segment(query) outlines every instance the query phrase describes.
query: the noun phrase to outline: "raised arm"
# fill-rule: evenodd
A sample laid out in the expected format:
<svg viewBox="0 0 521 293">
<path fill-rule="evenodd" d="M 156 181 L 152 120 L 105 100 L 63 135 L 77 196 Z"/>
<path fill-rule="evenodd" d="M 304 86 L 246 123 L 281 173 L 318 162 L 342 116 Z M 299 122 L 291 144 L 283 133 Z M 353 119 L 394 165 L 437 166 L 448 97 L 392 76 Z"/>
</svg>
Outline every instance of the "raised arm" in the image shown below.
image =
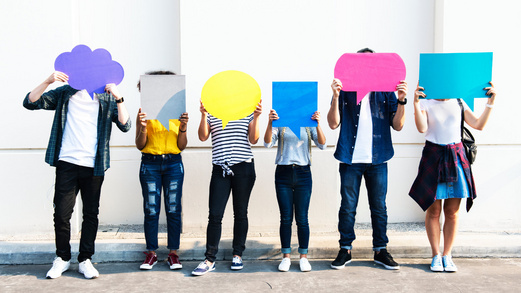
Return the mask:
<svg viewBox="0 0 521 293">
<path fill-rule="evenodd" d="M 187 145 L 187 132 L 186 134 L 188 119 L 189 121 L 188 112 L 187 114 L 186 112 L 181 115 L 179 119 L 180 121 L 179 131 L 178 135 L 177 144 L 178 147 L 181 151 L 185 149 Z"/>
<path fill-rule="evenodd" d="M 136 133 L 135 142 L 137 149 L 141 150 L 146 146 L 147 140 L 147 126 L 146 113 L 142 112 L 142 108 L 139 108 L 139 109 L 136 120 Z"/>
<path fill-rule="evenodd" d="M 56 81 L 67 82 L 69 78 L 66 74 L 58 71 L 55 71 L 43 82 L 30 92 L 29 97 L 28 97 L 30 102 L 33 103 L 40 99 L 40 98 L 50 84 L 54 83 Z"/>
<path fill-rule="evenodd" d="M 319 144 L 324 145 L 326 144 L 326 138 L 320 126 L 320 112 L 316 111 L 311 118 L 312 119 L 316 121 L 317 121 L 317 128 L 316 126 L 317 134 L 317 140 Z"/>
<path fill-rule="evenodd" d="M 122 101 L 118 103 L 117 104 L 118 114 L 118 118 L 119 122 L 123 125 L 127 123 L 130 117 L 128 112 L 125 106 L 123 101 Z M 105 91 L 108 93 L 112 94 L 116 100 L 116 101 L 120 101 L 122 98 L 122 96 L 119 91 L 117 87 L 114 83 L 106 84 Z"/>
<path fill-rule="evenodd" d="M 271 109 L 269 115 L 269 119 L 265 133 L 264 137 L 264 141 L 266 144 L 270 144 L 272 141 L 272 124 L 273 120 L 277 120 L 279 119 L 278 115 L 274 109 Z"/>
<path fill-rule="evenodd" d="M 342 84 L 340 80 L 335 78 L 332 83 L 331 87 L 333 92 L 333 96 L 327 118 L 329 126 L 332 129 L 337 129 L 341 122 L 340 119 L 339 105 L 338 102 L 340 91 L 342 88 Z"/>
<path fill-rule="evenodd" d="M 208 113 L 205 108 L 201 100 L 200 102 L 200 106 L 201 118 L 199 127 L 198 132 L 199 139 L 204 142 L 205 141 L 209 138 L 210 132 L 210 127 L 207 121 L 207 117 Z"/>
<path fill-rule="evenodd" d="M 393 119 L 393 123 L 392 127 L 397 131 L 399 131 L 402 129 L 405 122 L 405 105 L 400 103 L 401 102 L 405 102 L 405 98 L 407 94 L 407 84 L 403 79 L 397 86 L 396 88 L 398 93 L 398 101 L 399 101 L 396 112 Z"/>
<path fill-rule="evenodd" d="M 425 111 L 422 111 L 419 104 L 420 97 L 421 97 L 425 98 L 426 96 L 424 92 L 423 93 L 424 88 L 418 85 L 415 91 L 414 100 L 414 109 L 415 123 L 417 128 L 420 133 L 424 133 L 428 129 L 427 118 Z"/>
<path fill-rule="evenodd" d="M 255 111 L 253 113 L 253 119 L 250 123 L 248 127 L 248 135 L 249 141 L 252 145 L 257 143 L 260 136 L 260 132 L 259 128 L 258 119 L 262 112 L 262 100 L 261 100 L 256 107 Z"/>
<path fill-rule="evenodd" d="M 478 119 L 471 110 L 467 109 L 464 113 L 465 122 L 470 126 L 478 130 L 483 130 L 489 118 L 495 101 L 496 93 L 493 83 L 489 82 L 491 86 L 483 89 L 488 90 L 486 94 L 489 96 L 485 109 Z"/>
</svg>

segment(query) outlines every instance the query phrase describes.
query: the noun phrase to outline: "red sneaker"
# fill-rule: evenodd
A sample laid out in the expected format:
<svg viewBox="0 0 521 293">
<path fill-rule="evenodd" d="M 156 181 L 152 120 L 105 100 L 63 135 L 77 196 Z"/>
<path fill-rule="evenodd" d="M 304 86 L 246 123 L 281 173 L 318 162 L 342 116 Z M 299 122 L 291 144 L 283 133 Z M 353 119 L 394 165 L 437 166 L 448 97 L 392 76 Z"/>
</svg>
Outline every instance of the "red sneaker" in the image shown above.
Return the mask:
<svg viewBox="0 0 521 293">
<path fill-rule="evenodd" d="M 146 258 L 144 262 L 140 265 L 140 269 L 143 270 L 149 270 L 153 268 L 153 267 L 157 262 L 157 255 L 151 252 L 152 253 L 143 252 L 146 256 Z"/>
<path fill-rule="evenodd" d="M 167 260 L 168 266 L 169 264 L 170 269 L 174 270 L 176 269 L 180 269 L 182 268 L 182 264 L 180 263 L 178 255 L 174 253 L 170 253 L 168 256 Z"/>
</svg>

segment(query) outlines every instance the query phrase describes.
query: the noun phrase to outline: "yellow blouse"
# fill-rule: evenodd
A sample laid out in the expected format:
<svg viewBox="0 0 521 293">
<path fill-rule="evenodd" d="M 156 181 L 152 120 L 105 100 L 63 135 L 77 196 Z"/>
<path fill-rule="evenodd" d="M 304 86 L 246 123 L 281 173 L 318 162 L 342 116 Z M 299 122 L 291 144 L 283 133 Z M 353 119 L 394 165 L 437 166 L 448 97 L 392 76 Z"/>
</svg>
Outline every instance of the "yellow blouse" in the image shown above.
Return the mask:
<svg viewBox="0 0 521 293">
<path fill-rule="evenodd" d="M 169 122 L 169 130 L 164 127 L 158 120 L 148 120 L 147 125 L 147 142 L 145 146 L 141 151 L 141 152 L 154 155 L 173 154 L 179 154 L 181 151 L 177 145 L 180 122 L 178 119 L 170 119 Z"/>
</svg>

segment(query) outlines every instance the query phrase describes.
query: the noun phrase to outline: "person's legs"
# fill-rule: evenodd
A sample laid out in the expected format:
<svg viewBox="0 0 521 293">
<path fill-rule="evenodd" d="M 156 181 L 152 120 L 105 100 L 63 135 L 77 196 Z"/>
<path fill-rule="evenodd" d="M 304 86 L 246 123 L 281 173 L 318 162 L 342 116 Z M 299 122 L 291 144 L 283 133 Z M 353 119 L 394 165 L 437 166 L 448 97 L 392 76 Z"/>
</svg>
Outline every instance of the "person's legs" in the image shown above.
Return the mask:
<svg viewBox="0 0 521 293">
<path fill-rule="evenodd" d="M 349 252 L 352 248 L 352 243 L 356 237 L 354 230 L 355 218 L 359 195 L 361 181 L 364 168 L 363 164 L 353 164 L 351 165 L 340 163 L 339 171 L 340 173 L 340 185 L 341 203 L 339 211 L 339 218 L 338 229 L 340 233 L 340 247 L 348 250 Z"/>
<path fill-rule="evenodd" d="M 440 226 L 440 222 L 441 206 L 442 200 L 437 200 L 427 209 L 425 217 L 425 225 L 426 231 L 431 248 L 432 252 L 432 257 L 436 256 L 436 255 L 440 254 L 440 235 L 441 231 Z"/>
<path fill-rule="evenodd" d="M 77 166 L 63 161 L 58 161 L 56 168 L 55 195 L 54 196 L 54 221 L 55 233 L 56 255 L 65 261 L 69 261 L 71 258 L 70 233 L 70 221 L 75 203 L 77 193 L 79 192 Z"/>
<path fill-rule="evenodd" d="M 241 257 L 243 252 L 245 249 L 245 245 L 248 229 L 248 216 L 247 218 L 249 200 L 256 178 L 254 163 L 243 162 L 231 167 L 234 173 L 232 180 L 231 178 L 232 184 L 233 206 L 234 216 L 234 222 L 233 251 L 233 255 Z"/>
<path fill-rule="evenodd" d="M 170 249 L 171 253 L 177 251 L 180 245 L 181 221 L 181 217 L 182 207 L 181 203 L 183 182 L 184 180 L 184 168 L 182 162 L 171 162 L 163 165 L 163 186 L 167 223 L 168 237 L 167 248 Z"/>
<path fill-rule="evenodd" d="M 223 171 L 221 167 L 217 165 L 213 165 L 212 175 L 210 184 L 209 197 L 209 217 L 207 229 L 207 239 L 205 256 L 207 260 L 214 264 L 221 236 L 222 224 L 222 220 L 231 189 L 231 175 L 227 175 L 223 178 Z"/>
<path fill-rule="evenodd" d="M 294 198 L 295 216 L 298 232 L 299 249 L 298 250 L 302 257 L 306 257 L 308 253 L 309 237 L 310 234 L 308 218 L 308 213 L 312 189 L 312 178 L 310 168 L 310 166 L 299 166 L 294 168 L 295 176 Z"/>
<path fill-rule="evenodd" d="M 161 190 L 162 184 L 161 167 L 160 163 L 142 161 L 139 176 L 142 191 L 143 199 L 144 223 L 144 229 L 146 244 L 146 248 L 150 253 L 154 253 L 158 248 L 158 224 L 161 205 Z"/>
<path fill-rule="evenodd" d="M 386 233 L 387 227 L 387 213 L 386 204 L 387 182 L 387 163 L 375 165 L 370 165 L 368 169 L 364 172 L 364 177 L 368 193 L 368 198 L 371 215 L 371 220 L 373 232 L 373 250 L 378 251 L 386 248 L 388 241 Z"/>
<path fill-rule="evenodd" d="M 101 191 L 101 187 L 104 180 L 104 176 L 93 176 L 94 170 L 93 168 L 84 167 L 80 167 L 79 179 L 79 183 L 83 207 L 83 216 L 82 229 L 79 248 L 79 253 L 78 260 L 80 263 L 91 258 L 95 251 L 95 241 L 97 233 L 99 220 L 98 222 L 99 207 Z"/>
<path fill-rule="evenodd" d="M 443 227 L 444 245 L 443 256 L 451 255 L 451 252 L 457 232 L 457 228 L 459 216 L 459 210 L 461 199 L 459 198 L 450 198 L 445 200 L 443 208 L 445 219 Z"/>
<path fill-rule="evenodd" d="M 280 223 L 279 232 L 281 244 L 281 251 L 284 256 L 282 257 L 289 257 L 291 250 L 291 240 L 293 216 L 293 207 L 292 166 L 277 166 L 275 174 L 275 183 L 276 193 L 280 214 Z"/>
</svg>

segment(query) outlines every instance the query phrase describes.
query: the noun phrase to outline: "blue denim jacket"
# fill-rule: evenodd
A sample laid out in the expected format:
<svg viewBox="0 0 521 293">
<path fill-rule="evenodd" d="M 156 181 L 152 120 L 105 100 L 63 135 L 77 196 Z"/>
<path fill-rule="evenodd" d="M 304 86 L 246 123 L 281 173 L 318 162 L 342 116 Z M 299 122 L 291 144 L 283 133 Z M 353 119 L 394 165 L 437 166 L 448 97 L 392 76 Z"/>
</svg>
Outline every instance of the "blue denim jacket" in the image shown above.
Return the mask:
<svg viewBox="0 0 521 293">
<path fill-rule="evenodd" d="M 397 109 L 397 99 L 394 92 L 371 92 L 370 97 L 370 105 L 373 127 L 372 164 L 380 164 L 387 161 L 393 157 L 394 153 L 391 138 L 391 132 L 392 122 Z M 340 132 L 336 150 L 334 154 L 335 158 L 340 161 L 347 164 L 352 164 L 352 160 L 357 133 L 361 105 L 356 103 L 356 92 L 350 92 L 340 91 L 340 95 L 338 100 L 341 119 Z"/>
<path fill-rule="evenodd" d="M 67 116 L 69 98 L 79 90 L 74 89 L 68 85 L 66 85 L 44 93 L 36 102 L 31 102 L 28 97 L 30 93 L 27 94 L 23 102 L 23 106 L 30 110 L 36 110 L 40 109 L 51 110 L 55 110 L 55 114 L 45 158 L 45 161 L 52 166 L 56 166 L 61 148 L 62 138 Z M 109 142 L 111 134 L 112 122 L 114 122 L 121 131 L 126 132 L 130 130 L 131 126 L 130 117 L 125 124 L 121 124 L 118 119 L 118 113 L 116 101 L 112 95 L 104 93 L 102 94 L 97 94 L 100 104 L 100 108 L 98 116 L 98 141 L 94 169 L 94 176 L 103 176 L 105 171 L 110 167 L 110 161 Z"/>
</svg>

